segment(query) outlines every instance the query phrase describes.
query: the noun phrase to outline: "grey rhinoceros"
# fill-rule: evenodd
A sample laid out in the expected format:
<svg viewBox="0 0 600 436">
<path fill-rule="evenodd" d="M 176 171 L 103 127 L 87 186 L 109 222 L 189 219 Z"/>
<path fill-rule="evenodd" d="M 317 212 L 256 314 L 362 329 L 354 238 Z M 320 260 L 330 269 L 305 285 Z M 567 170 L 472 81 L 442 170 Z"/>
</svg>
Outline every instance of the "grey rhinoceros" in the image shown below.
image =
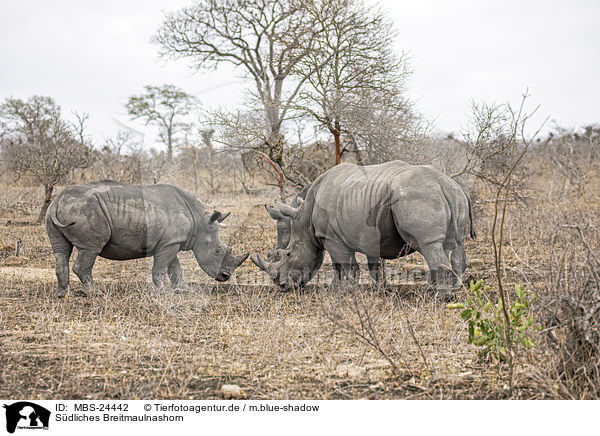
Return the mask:
<svg viewBox="0 0 600 436">
<path fill-rule="evenodd" d="M 283 213 L 279 208 L 271 206 L 265 205 L 265 208 L 272 219 L 277 222 L 276 227 L 277 240 L 275 248 L 267 251 L 267 260 L 270 262 L 276 262 L 280 260 L 280 255 L 287 247 L 291 238 L 291 225 L 292 219 Z M 370 270 L 374 281 L 379 285 L 386 286 L 385 277 L 385 263 L 383 259 L 369 259 Z M 295 196 L 290 205 L 294 208 L 299 207 L 299 202 L 305 200 L 308 191 L 311 185 L 306 186 Z"/>
<path fill-rule="evenodd" d="M 437 290 L 443 299 L 451 296 L 450 288 L 458 286 L 466 265 L 466 255 L 464 249 L 464 237 L 469 224 L 474 238 L 470 200 L 464 190 L 452 179 L 430 166 L 411 165 L 400 160 L 369 166 L 341 164 L 322 174 L 309 188 L 305 201 L 298 199 L 299 207 L 276 203 L 280 212 L 291 219 L 291 237 L 287 248 L 279 252 L 280 259 L 276 262 L 266 261 L 258 254 L 251 256 L 252 262 L 269 274 L 275 283 L 285 290 L 305 285 L 316 273 L 322 264 L 325 250 L 330 254 L 334 268 L 334 283 L 356 283 L 359 269 L 354 252 L 365 253 L 371 274 L 377 281 L 382 277 L 379 258 L 392 259 L 417 251 L 423 255 L 430 269 L 430 285 Z"/>
<path fill-rule="evenodd" d="M 84 286 L 84 292 L 88 294 L 92 281 L 92 269 L 97 256 L 115 260 L 126 260 L 153 256 L 152 279 L 157 289 L 164 288 L 166 272 L 174 287 L 185 288 L 181 266 L 177 258 L 178 252 L 192 250 L 199 265 L 207 274 L 218 281 L 227 281 L 237 267 L 247 259 L 248 255 L 234 256 L 230 248 L 222 244 L 219 238 L 219 225 L 229 214 L 206 212 L 204 205 L 188 193 L 177 187 L 164 184 L 136 186 L 106 180 L 80 185 L 73 185 L 64 189 L 49 207 L 46 216 L 46 228 L 56 260 L 56 273 L 58 281 L 56 296 L 62 296 L 67 292 L 69 283 L 69 258 L 74 246 L 79 250 L 73 269 Z"/>
</svg>

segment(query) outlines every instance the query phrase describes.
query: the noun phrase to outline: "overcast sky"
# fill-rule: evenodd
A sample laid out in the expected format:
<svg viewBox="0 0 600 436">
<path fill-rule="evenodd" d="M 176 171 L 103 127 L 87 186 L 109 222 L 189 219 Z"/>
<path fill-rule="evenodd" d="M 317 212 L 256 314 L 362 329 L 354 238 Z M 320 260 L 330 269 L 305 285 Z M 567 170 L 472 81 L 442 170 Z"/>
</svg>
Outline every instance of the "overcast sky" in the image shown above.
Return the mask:
<svg viewBox="0 0 600 436">
<path fill-rule="evenodd" d="M 407 51 L 414 72 L 408 84 L 408 90 L 419 111 L 434 122 L 438 130 L 458 133 L 465 127 L 471 100 L 500 103 L 508 101 L 517 103 L 525 89 L 529 88 L 531 106 L 541 105 L 537 122 L 548 116 L 563 126 L 576 127 L 600 121 L 600 0 L 547 1 L 517 0 L 490 1 L 478 0 L 386 0 L 379 3 L 391 16 L 398 32 L 398 51 Z M 164 63 L 158 59 L 156 47 L 148 42 L 162 21 L 164 12 L 190 4 L 191 0 L 105 0 L 101 2 L 82 0 L 22 1 L 12 2 L 2 0 L 0 19 L 0 98 L 13 97 L 25 99 L 34 94 L 52 96 L 68 116 L 71 111 L 90 113 L 90 130 L 97 144 L 105 136 L 112 135 L 128 121 L 123 105 L 128 96 L 142 92 L 144 85 L 171 83 L 198 97 L 205 107 L 236 106 L 242 101 L 244 89 L 240 73 L 227 69 L 212 73 L 196 73 L 189 69 L 185 61 Z"/>
</svg>

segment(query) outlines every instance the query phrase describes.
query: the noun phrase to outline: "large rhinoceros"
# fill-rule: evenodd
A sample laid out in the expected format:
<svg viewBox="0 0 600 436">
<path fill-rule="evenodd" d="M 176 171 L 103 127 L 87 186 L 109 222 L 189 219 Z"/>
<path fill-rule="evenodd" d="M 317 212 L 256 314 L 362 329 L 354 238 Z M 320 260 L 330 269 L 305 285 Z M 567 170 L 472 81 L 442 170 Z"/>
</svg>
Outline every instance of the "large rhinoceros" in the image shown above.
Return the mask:
<svg viewBox="0 0 600 436">
<path fill-rule="evenodd" d="M 357 281 L 359 268 L 355 258 L 355 252 L 365 253 L 373 278 L 381 277 L 379 258 L 393 259 L 418 251 L 423 255 L 430 269 L 430 285 L 436 289 L 442 298 L 451 297 L 450 288 L 458 286 L 466 265 L 464 238 L 470 221 L 471 236 L 475 237 L 472 224 L 470 201 L 463 189 L 453 180 L 430 166 L 418 166 L 399 161 L 392 161 L 380 165 L 364 166 L 341 164 L 322 174 L 311 186 L 304 201 L 299 199 L 297 208 L 277 203 L 280 212 L 291 219 L 291 236 L 288 248 L 279 252 L 280 260 L 273 262 L 266 261 L 258 254 L 251 257 L 254 263 L 269 274 L 275 283 L 285 290 L 305 285 L 316 273 L 322 264 L 325 250 L 330 254 L 334 268 L 334 282 L 353 283 Z"/>
<path fill-rule="evenodd" d="M 291 238 L 291 225 L 292 219 L 286 215 L 277 207 L 265 205 L 265 209 L 272 219 L 276 221 L 276 227 L 277 239 L 275 248 L 267 251 L 267 260 L 270 262 L 276 262 L 280 260 L 281 254 L 287 247 Z M 385 261 L 382 259 L 369 259 L 370 270 L 373 280 L 377 285 L 386 287 L 385 274 Z M 294 208 L 298 207 L 300 201 L 304 201 L 311 185 L 307 185 L 302 189 L 292 201 L 290 205 Z"/>
<path fill-rule="evenodd" d="M 97 256 L 115 260 L 125 260 L 155 256 L 151 276 L 157 289 L 164 288 L 166 272 L 174 287 L 185 288 L 182 271 L 177 255 L 179 251 L 193 250 L 197 262 L 207 274 L 218 281 L 226 281 L 249 254 L 238 256 L 233 255 L 230 248 L 222 244 L 219 238 L 219 224 L 230 214 L 212 213 L 206 211 L 203 204 L 188 193 L 179 188 L 169 185 L 134 186 L 106 180 L 82 185 L 73 185 L 65 188 L 49 207 L 46 217 L 46 227 L 56 260 L 56 273 L 58 281 L 56 296 L 62 296 L 67 292 L 69 283 L 69 258 L 74 246 L 79 250 L 73 269 L 83 284 L 86 294 L 92 284 L 92 269 Z"/>
</svg>

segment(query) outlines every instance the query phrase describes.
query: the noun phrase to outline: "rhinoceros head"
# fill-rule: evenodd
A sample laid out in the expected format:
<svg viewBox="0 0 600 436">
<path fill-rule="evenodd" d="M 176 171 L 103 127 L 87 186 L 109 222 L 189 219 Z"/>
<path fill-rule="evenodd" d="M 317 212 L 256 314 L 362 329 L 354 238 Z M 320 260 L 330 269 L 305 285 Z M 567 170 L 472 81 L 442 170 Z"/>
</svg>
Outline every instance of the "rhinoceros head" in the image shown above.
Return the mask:
<svg viewBox="0 0 600 436">
<path fill-rule="evenodd" d="M 230 247 L 228 247 L 221 242 L 219 236 L 219 225 L 230 213 L 222 214 L 221 212 L 215 211 L 209 218 L 204 231 L 198 233 L 193 249 L 194 255 L 200 267 L 210 276 L 218 281 L 224 282 L 230 278 L 237 267 L 241 265 L 247 258 L 249 254 L 241 255 L 234 255 Z"/>
<path fill-rule="evenodd" d="M 291 237 L 291 218 L 285 215 L 276 207 L 269 206 L 265 205 L 265 208 L 272 219 L 276 221 L 277 237 L 277 242 L 274 249 L 268 250 L 267 255 L 267 260 L 270 262 L 275 262 L 280 260 L 279 250 L 286 249 L 289 244 Z"/>
<path fill-rule="evenodd" d="M 324 251 L 316 248 L 311 242 L 307 223 L 308 213 L 303 214 L 302 200 L 298 199 L 299 208 L 276 202 L 278 211 L 285 219 L 289 220 L 290 236 L 289 242 L 284 249 L 271 250 L 267 261 L 258 254 L 251 256 L 253 263 L 270 275 L 271 279 L 285 291 L 303 287 L 318 271 L 323 261 Z"/>
</svg>

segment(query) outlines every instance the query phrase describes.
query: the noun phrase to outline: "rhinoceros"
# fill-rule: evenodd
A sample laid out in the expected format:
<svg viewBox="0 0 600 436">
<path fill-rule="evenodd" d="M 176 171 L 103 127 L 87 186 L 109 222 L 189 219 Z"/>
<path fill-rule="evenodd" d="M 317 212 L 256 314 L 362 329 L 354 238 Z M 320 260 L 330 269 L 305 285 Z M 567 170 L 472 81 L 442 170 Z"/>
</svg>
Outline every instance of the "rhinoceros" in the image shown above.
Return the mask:
<svg viewBox="0 0 600 436">
<path fill-rule="evenodd" d="M 279 208 L 265 205 L 265 208 L 272 219 L 276 221 L 277 240 L 275 248 L 267 251 L 267 260 L 270 262 L 276 262 L 280 260 L 280 254 L 288 246 L 291 236 L 291 218 L 279 210 Z M 370 259 L 372 278 L 376 284 L 385 287 L 387 286 L 385 280 L 385 261 L 382 259 Z M 309 184 L 300 191 L 290 204 L 294 208 L 299 207 L 299 202 L 304 200 L 311 185 Z M 334 280 L 335 284 L 338 282 Z"/>
<path fill-rule="evenodd" d="M 430 270 L 429 283 L 443 299 L 451 297 L 451 289 L 459 286 L 466 264 L 464 240 L 468 224 L 474 237 L 470 199 L 460 185 L 431 166 L 412 165 L 402 161 L 393 161 L 378 165 L 360 166 L 347 163 L 336 166 L 323 174 L 311 185 L 304 201 L 298 199 L 299 207 L 276 203 L 280 212 L 291 219 L 291 237 L 287 248 L 279 252 L 280 259 L 276 262 L 266 261 L 258 254 L 251 256 L 252 261 L 271 276 L 272 280 L 284 290 L 304 286 L 316 273 L 322 264 L 325 250 L 330 254 L 334 268 L 334 283 L 357 283 L 359 269 L 354 253 L 359 252 L 366 254 L 371 274 L 376 280 L 381 277 L 379 258 L 393 259 L 418 251 L 424 256 Z"/>
<path fill-rule="evenodd" d="M 69 283 L 69 259 L 74 245 L 79 253 L 72 269 L 82 282 L 84 293 L 88 293 L 92 284 L 92 269 L 97 256 L 115 260 L 127 260 L 153 256 L 152 278 L 156 288 L 160 290 L 165 286 L 166 272 L 175 288 L 186 288 L 180 264 L 177 258 L 178 252 L 192 250 L 199 265 L 209 276 L 219 281 L 227 281 L 236 269 L 249 255 L 234 256 L 230 248 L 222 244 L 219 238 L 219 225 L 230 213 L 208 212 L 202 203 L 180 188 L 164 184 L 135 186 L 107 180 L 80 185 L 73 185 L 64 189 L 49 207 L 46 216 L 46 228 L 55 257 L 58 287 L 54 295 L 62 296 L 67 292 Z"/>
</svg>

